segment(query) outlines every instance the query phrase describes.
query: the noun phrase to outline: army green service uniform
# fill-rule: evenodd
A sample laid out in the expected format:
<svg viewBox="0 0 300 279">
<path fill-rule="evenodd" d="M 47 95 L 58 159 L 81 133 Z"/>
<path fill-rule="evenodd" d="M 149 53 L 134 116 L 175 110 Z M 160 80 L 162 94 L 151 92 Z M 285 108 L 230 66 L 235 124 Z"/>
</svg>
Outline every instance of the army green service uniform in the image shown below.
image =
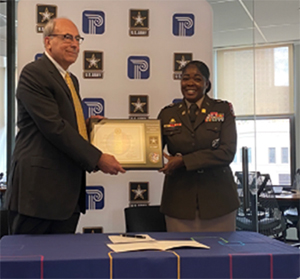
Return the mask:
<svg viewBox="0 0 300 279">
<path fill-rule="evenodd" d="M 158 117 L 161 121 L 163 137 L 163 146 L 167 145 L 168 152 L 173 156 L 182 156 L 185 166 L 177 170 L 171 175 L 165 175 L 161 206 L 161 210 L 164 214 L 177 219 L 194 219 L 196 210 L 198 209 L 200 219 L 213 219 L 227 214 L 235 210 L 239 207 L 239 199 L 237 193 L 237 187 L 231 170 L 229 166 L 235 157 L 237 139 L 235 117 L 230 103 L 224 101 L 212 99 L 206 95 L 193 126 L 189 118 L 187 106 L 185 101 L 175 104 L 170 105 L 161 110 Z"/>
</svg>

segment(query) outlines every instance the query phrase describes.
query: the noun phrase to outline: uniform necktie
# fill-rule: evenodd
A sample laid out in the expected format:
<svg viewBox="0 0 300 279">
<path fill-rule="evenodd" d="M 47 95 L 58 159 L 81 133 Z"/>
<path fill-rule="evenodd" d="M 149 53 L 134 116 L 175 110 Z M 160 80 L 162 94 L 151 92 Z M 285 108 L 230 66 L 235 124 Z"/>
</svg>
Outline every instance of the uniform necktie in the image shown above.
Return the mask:
<svg viewBox="0 0 300 279">
<path fill-rule="evenodd" d="M 190 107 L 190 112 L 189 114 L 190 120 L 193 124 L 195 122 L 197 114 L 196 113 L 198 109 L 198 108 L 197 104 L 193 103 L 192 103 Z"/>
<path fill-rule="evenodd" d="M 82 108 L 80 100 L 78 96 L 71 78 L 69 74 L 67 73 L 66 72 L 65 79 L 67 84 L 69 88 L 71 93 L 74 106 L 76 115 L 77 122 L 79 133 L 85 140 L 88 140 L 87 130 Z"/>
</svg>

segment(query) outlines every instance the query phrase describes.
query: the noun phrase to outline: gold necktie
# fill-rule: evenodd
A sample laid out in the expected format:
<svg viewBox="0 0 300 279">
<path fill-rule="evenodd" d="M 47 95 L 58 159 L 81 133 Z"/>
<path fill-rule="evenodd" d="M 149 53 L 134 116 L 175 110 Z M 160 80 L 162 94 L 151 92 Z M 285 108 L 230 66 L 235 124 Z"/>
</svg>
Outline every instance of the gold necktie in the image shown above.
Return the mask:
<svg viewBox="0 0 300 279">
<path fill-rule="evenodd" d="M 86 140 L 88 140 L 87 130 L 82 108 L 80 100 L 76 92 L 74 85 L 70 76 L 68 73 L 66 73 L 65 78 L 67 84 L 69 88 L 71 93 L 74 106 L 75 110 L 78 128 L 80 135 Z"/>
</svg>

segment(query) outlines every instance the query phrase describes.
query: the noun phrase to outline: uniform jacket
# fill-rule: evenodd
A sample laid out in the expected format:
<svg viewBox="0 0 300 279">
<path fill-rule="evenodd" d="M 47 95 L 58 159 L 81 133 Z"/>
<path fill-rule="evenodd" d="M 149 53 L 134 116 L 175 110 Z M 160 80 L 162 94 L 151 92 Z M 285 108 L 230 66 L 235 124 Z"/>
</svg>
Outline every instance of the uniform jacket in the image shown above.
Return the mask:
<svg viewBox="0 0 300 279">
<path fill-rule="evenodd" d="M 78 131 L 76 117 L 70 90 L 60 73 L 51 61 L 44 54 L 40 59 L 25 66 L 21 73 L 17 90 L 18 118 L 18 127 L 19 131 L 16 138 L 15 148 L 12 158 L 12 164 L 8 182 L 8 189 L 6 195 L 6 206 L 11 210 L 30 216 L 53 220 L 63 220 L 68 218 L 73 214 L 79 203 L 80 211 L 85 213 L 85 171 L 93 172 L 102 153 L 81 137 Z M 79 92 L 79 87 L 77 77 L 71 75 L 76 91 Z"/>
<path fill-rule="evenodd" d="M 161 206 L 161 211 L 168 216 L 181 219 L 194 219 L 197 206 L 199 209 L 199 215 L 201 219 L 210 219 L 222 216 L 231 212 L 239 207 L 239 201 L 237 193 L 237 188 L 229 165 L 235 157 L 237 136 L 235 121 L 235 117 L 229 103 L 224 101 L 215 100 L 205 96 L 200 110 L 193 127 L 190 121 L 185 101 L 165 107 L 160 113 L 158 117 L 161 121 L 163 137 L 163 146 L 167 145 L 168 152 L 174 156 L 178 154 L 182 155 L 185 166 L 177 170 L 171 175 L 165 175 Z"/>
</svg>

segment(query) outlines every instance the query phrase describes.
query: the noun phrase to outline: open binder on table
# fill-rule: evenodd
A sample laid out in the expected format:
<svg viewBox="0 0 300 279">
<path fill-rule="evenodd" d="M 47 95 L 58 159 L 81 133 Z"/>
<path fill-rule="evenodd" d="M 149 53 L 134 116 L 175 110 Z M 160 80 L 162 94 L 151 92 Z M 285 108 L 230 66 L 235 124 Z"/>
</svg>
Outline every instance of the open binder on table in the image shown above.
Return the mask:
<svg viewBox="0 0 300 279">
<path fill-rule="evenodd" d="M 210 247 L 200 243 L 194 240 L 156 240 L 152 238 L 146 234 L 141 234 L 137 235 L 129 235 L 125 236 L 121 235 L 113 235 L 108 237 L 112 242 L 111 244 L 107 244 L 108 247 L 115 252 L 126 252 L 133 251 L 152 250 L 156 250 L 165 251 L 171 249 L 187 247 L 192 248 L 196 248 L 209 249 Z"/>
</svg>

